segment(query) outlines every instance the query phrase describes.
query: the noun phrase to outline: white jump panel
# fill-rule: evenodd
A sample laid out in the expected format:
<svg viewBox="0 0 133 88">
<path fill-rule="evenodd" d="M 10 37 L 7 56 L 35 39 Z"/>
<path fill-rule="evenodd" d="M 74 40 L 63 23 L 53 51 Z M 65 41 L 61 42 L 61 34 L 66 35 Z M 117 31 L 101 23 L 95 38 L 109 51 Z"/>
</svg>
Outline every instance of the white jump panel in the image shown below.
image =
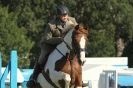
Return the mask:
<svg viewBox="0 0 133 88">
<path fill-rule="evenodd" d="M 128 58 L 126 57 L 87 57 L 86 60 L 87 60 L 85 64 L 91 64 L 104 65 L 128 65 Z"/>
<path fill-rule="evenodd" d="M 128 68 L 128 58 L 126 57 L 88 57 L 87 56 L 86 61 L 83 67 L 82 66 L 83 73 L 82 77 L 83 81 L 91 81 L 91 87 L 94 88 L 104 88 L 101 82 L 105 82 L 105 81 L 102 76 L 103 71 L 107 70 L 111 70 L 122 69 Z"/>
</svg>

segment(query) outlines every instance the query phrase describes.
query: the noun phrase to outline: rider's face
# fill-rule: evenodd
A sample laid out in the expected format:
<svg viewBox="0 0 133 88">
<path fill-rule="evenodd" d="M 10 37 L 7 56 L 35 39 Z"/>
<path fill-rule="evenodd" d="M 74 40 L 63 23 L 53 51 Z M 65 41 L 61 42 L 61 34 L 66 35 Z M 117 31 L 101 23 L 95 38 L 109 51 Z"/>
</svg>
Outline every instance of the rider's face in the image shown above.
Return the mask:
<svg viewBox="0 0 133 88">
<path fill-rule="evenodd" d="M 62 21 L 65 22 L 68 20 L 68 14 L 64 14 L 66 15 L 61 15 L 59 16 Z"/>
</svg>

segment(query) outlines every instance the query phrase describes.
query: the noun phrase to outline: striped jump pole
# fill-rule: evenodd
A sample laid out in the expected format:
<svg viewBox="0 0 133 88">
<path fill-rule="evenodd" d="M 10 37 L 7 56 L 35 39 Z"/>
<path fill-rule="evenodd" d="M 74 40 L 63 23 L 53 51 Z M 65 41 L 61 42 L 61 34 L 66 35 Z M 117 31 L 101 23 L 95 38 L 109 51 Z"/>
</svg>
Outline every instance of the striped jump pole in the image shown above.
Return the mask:
<svg viewBox="0 0 133 88">
<path fill-rule="evenodd" d="M 0 81 L 0 88 L 5 88 L 5 81 L 7 77 L 7 76 L 9 73 L 10 71 L 10 88 L 17 88 L 17 59 L 18 59 L 17 55 L 17 51 L 13 50 L 12 52 L 11 50 L 10 60 L 4 72 L 1 76 Z M 2 62 L 2 61 L 1 60 L 1 62 Z"/>
</svg>

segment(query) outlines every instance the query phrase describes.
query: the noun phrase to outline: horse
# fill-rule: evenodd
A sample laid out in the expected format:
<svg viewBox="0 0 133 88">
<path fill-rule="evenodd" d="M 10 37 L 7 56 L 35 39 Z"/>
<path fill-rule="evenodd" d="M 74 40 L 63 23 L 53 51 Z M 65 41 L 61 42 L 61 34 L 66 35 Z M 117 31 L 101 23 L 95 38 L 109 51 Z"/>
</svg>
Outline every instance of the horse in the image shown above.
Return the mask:
<svg viewBox="0 0 133 88">
<path fill-rule="evenodd" d="M 77 24 L 74 29 L 70 30 L 69 31 L 63 39 L 63 42 L 58 45 L 57 46 L 55 50 L 49 55 L 48 59 L 43 71 L 39 75 L 37 79 L 37 82 L 40 84 L 41 88 L 82 88 L 82 66 L 85 61 L 85 49 L 87 41 L 88 31 L 88 27 L 87 27 L 82 24 Z"/>
</svg>

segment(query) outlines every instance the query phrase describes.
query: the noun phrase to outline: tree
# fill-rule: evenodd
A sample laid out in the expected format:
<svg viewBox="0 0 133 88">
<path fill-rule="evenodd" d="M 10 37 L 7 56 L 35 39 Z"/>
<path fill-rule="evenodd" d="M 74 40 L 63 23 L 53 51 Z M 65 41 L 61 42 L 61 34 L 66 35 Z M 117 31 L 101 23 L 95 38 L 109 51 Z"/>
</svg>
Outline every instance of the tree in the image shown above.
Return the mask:
<svg viewBox="0 0 133 88">
<path fill-rule="evenodd" d="M 30 52 L 30 63 L 31 61 L 30 65 L 32 65 L 29 67 L 33 67 L 34 63 L 35 60 L 38 59 L 40 53 L 40 49 L 39 44 L 41 37 L 43 34 L 44 28 L 45 30 L 45 25 L 46 25 L 49 19 L 50 18 L 53 11 L 52 9 L 53 9 L 53 2 L 54 4 L 53 0 L 49 1 L 45 0 L 34 0 L 30 1 L 24 0 L 8 0 L 8 2 L 6 2 L 3 0 L 2 1 L 2 5 L 6 7 L 9 7 L 9 12 L 11 12 L 15 14 L 17 13 L 18 19 L 17 17 L 16 25 L 20 28 L 24 28 L 21 30 L 25 31 L 25 35 L 33 42 L 32 49 L 31 47 L 29 54 Z M 50 11 L 51 9 L 52 11 Z"/>
<path fill-rule="evenodd" d="M 91 30 L 89 38 L 90 39 L 89 42 L 87 52 L 88 53 L 87 56 L 104 56 L 102 57 L 111 56 L 118 56 L 117 53 L 119 53 L 119 49 L 115 46 L 120 46 L 124 48 L 129 38 L 131 40 L 133 37 L 133 29 L 131 24 L 133 23 L 132 20 L 133 19 L 132 4 L 131 0 L 113 0 L 109 1 L 103 0 L 92 0 L 86 1 L 88 0 L 83 1 L 81 0 L 77 0 L 76 3 L 75 9 L 77 14 L 74 15 L 78 18 L 77 20 L 85 23 L 88 24 Z M 124 40 L 124 44 L 120 43 L 118 43 L 119 41 L 119 39 L 123 41 Z M 123 39 L 120 39 L 120 35 L 123 38 Z"/>
<path fill-rule="evenodd" d="M 32 58 L 38 58 L 39 56 L 40 51 L 39 44 L 40 39 L 43 34 L 43 32 L 48 21 L 53 18 L 56 14 L 55 13 L 56 6 L 59 4 L 64 4 L 69 8 L 71 15 L 75 17 L 77 21 L 77 22 L 81 22 L 88 25 L 90 29 L 89 40 L 87 47 L 86 54 L 87 57 L 106 57 L 123 56 L 127 56 L 132 59 L 132 50 L 128 50 L 131 49 L 128 47 L 132 44 L 133 38 L 133 24 L 132 26 L 133 20 L 133 1 L 131 0 L 108 0 L 110 1 L 104 0 L 53 0 L 49 0 L 51 1 L 45 0 L 28 0 L 30 1 L 24 0 L 1 0 L 0 3 L 3 7 L 8 7 L 8 12 L 9 17 L 13 18 L 11 14 L 10 16 L 9 13 L 15 14 L 16 18 L 17 19 L 12 21 L 14 21 L 14 25 L 16 25 L 17 29 L 22 29 L 25 36 L 25 39 L 29 40 L 33 44 L 31 48 L 29 50 L 28 54 L 30 54 L 31 60 L 30 58 L 32 66 L 35 63 L 32 63 L 33 59 Z"/>
<path fill-rule="evenodd" d="M 114 56 L 115 56 L 115 50 L 114 46 L 115 42 L 114 40 L 115 26 L 112 22 L 112 17 L 110 13 L 111 13 L 110 11 L 111 9 L 109 3 L 110 5 L 110 1 L 102 0 L 92 0 L 86 1 L 88 0 L 82 1 L 83 0 L 78 0 L 76 6 L 77 7 L 76 12 L 78 14 L 74 15 L 77 16 L 79 21 L 80 23 L 80 21 L 84 23 L 84 24 L 88 24 L 88 25 L 90 28 L 89 42 L 87 52 L 87 56 L 101 57 Z M 82 8 L 77 8 L 80 7 Z"/>
<path fill-rule="evenodd" d="M 7 65 L 8 60 L 9 60 L 10 51 L 13 50 L 17 50 L 18 52 L 20 66 L 19 64 L 20 68 L 21 66 L 25 66 L 26 67 L 28 65 L 29 59 L 26 58 L 28 57 L 30 53 L 29 54 L 31 47 L 32 49 L 33 42 L 29 40 L 27 36 L 25 34 L 27 33 L 22 29 L 24 28 L 19 28 L 16 23 L 17 23 L 17 14 L 11 13 L 8 12 L 8 8 L 6 8 L 0 7 L 0 48 L 1 46 L 0 51 L 2 52 L 3 58 L 3 64 L 4 66 Z M 26 63 L 28 64 L 25 64 Z"/>
</svg>

